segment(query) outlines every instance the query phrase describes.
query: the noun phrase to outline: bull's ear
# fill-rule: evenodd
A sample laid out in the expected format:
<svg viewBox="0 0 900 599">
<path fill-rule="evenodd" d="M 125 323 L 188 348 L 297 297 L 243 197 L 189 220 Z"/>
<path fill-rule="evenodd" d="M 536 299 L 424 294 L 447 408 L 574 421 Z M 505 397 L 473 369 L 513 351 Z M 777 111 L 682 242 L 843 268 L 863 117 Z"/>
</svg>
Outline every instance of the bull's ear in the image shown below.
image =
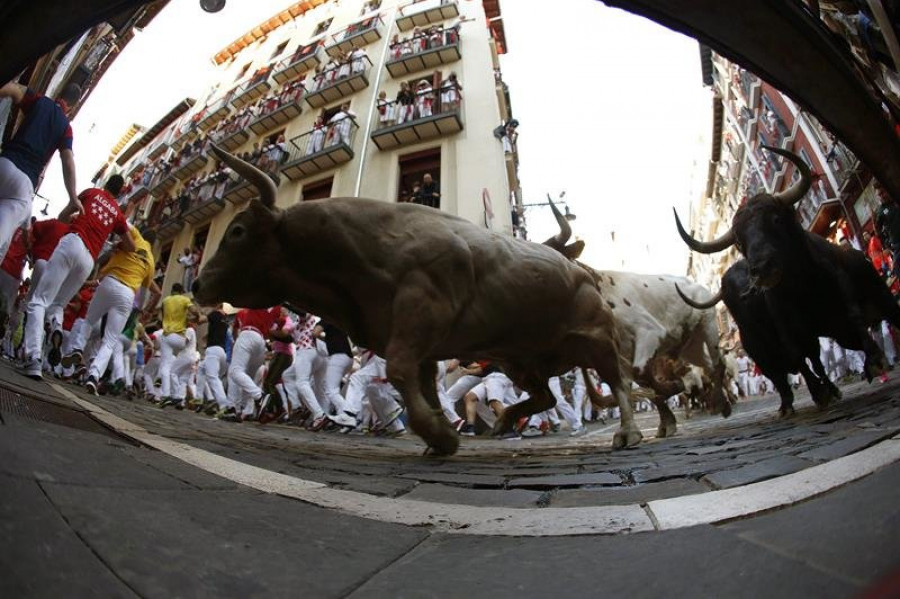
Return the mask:
<svg viewBox="0 0 900 599">
<path fill-rule="evenodd" d="M 579 258 L 583 251 L 585 247 L 585 242 L 582 240 L 576 240 L 575 242 L 564 247 L 562 252 L 565 257 L 570 260 L 575 260 Z"/>
</svg>

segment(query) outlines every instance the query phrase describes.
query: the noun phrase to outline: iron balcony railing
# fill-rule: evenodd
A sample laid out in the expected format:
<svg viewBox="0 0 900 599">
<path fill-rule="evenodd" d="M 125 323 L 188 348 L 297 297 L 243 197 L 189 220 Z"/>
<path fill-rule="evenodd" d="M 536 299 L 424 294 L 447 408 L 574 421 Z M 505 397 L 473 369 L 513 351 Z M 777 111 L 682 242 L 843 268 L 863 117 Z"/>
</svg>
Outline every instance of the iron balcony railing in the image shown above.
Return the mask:
<svg viewBox="0 0 900 599">
<path fill-rule="evenodd" d="M 462 99 L 457 89 L 453 92 L 449 86 L 443 90 L 423 90 L 413 96 L 412 103 L 397 100 L 386 102 L 379 101 L 376 112 L 376 123 L 371 138 L 380 149 L 385 150 L 432 138 L 453 134 L 463 129 Z"/>
<path fill-rule="evenodd" d="M 457 0 L 414 0 L 399 9 L 396 19 L 397 27 L 402 31 L 407 31 L 415 27 L 424 27 L 440 21 L 460 16 Z"/>
<path fill-rule="evenodd" d="M 382 37 L 381 26 L 383 22 L 380 16 L 373 16 L 353 24 L 338 33 L 333 34 L 325 46 L 325 52 L 333 57 L 337 57 L 348 52 L 353 49 L 367 45 L 376 41 Z"/>
<path fill-rule="evenodd" d="M 231 106 L 238 110 L 250 104 L 261 97 L 271 89 L 272 85 L 270 80 L 271 70 L 271 65 L 262 68 L 255 73 L 243 83 L 236 87 L 231 102 Z"/>
<path fill-rule="evenodd" d="M 207 131 L 229 112 L 229 104 L 234 90 L 231 90 L 222 97 L 207 105 L 203 110 L 199 121 L 197 125 L 201 131 Z"/>
<path fill-rule="evenodd" d="M 344 98 L 365 88 L 369 85 L 368 74 L 372 64 L 368 56 L 362 55 L 350 60 L 343 61 L 316 74 L 310 83 L 307 91 L 306 100 L 312 107 L 317 108 Z"/>
<path fill-rule="evenodd" d="M 278 95 L 267 97 L 260 102 L 255 115 L 250 121 L 248 126 L 256 135 L 261 135 L 270 130 L 286 124 L 301 114 L 302 110 L 302 101 L 305 91 L 302 81 L 294 81 L 284 87 Z"/>
<path fill-rule="evenodd" d="M 283 84 L 295 78 L 299 75 L 312 69 L 321 63 L 320 43 L 313 43 L 305 46 L 301 46 L 292 56 L 285 59 L 280 62 L 275 66 L 273 77 L 279 84 Z"/>
<path fill-rule="evenodd" d="M 461 58 L 459 29 L 459 25 L 449 28 L 434 28 L 424 31 L 404 40 L 396 39 L 389 47 L 389 58 L 385 65 L 392 77 L 400 77 L 423 70 L 454 62 Z"/>
<path fill-rule="evenodd" d="M 346 116 L 322 124 L 305 133 L 290 140 L 288 147 L 288 155 L 281 169 L 282 173 L 292 180 L 297 180 L 329 169 L 350 161 L 354 156 L 353 145 L 358 126 L 353 116 Z"/>
</svg>

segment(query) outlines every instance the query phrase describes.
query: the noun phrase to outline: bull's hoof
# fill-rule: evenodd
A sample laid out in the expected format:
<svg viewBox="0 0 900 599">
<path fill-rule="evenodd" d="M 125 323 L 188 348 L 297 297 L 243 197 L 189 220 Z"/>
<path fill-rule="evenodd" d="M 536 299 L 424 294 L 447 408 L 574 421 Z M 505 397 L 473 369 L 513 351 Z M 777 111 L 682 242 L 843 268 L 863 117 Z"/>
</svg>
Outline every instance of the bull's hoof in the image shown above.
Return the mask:
<svg viewBox="0 0 900 599">
<path fill-rule="evenodd" d="M 868 382 L 871 383 L 875 378 L 879 377 L 887 372 L 887 365 L 882 361 L 877 361 L 867 358 L 864 365 L 864 374 Z"/>
<path fill-rule="evenodd" d="M 779 411 L 781 418 L 785 419 L 789 419 L 795 415 L 795 411 L 793 406 L 782 406 Z"/>
<path fill-rule="evenodd" d="M 437 457 L 441 457 L 453 455 L 457 452 L 459 445 L 459 440 L 458 436 L 454 434 L 436 442 L 432 438 L 426 450 L 425 455 Z"/>
<path fill-rule="evenodd" d="M 446 456 L 455 454 L 459 446 L 459 437 L 455 429 L 442 416 L 439 418 L 433 418 L 426 421 L 417 421 L 413 418 L 410 422 L 411 427 L 426 443 L 432 455 L 441 456 Z"/>
<path fill-rule="evenodd" d="M 515 420 L 502 417 L 496 420 L 491 432 L 491 436 L 498 437 L 504 435 L 514 430 L 514 426 L 517 424 Z"/>
<path fill-rule="evenodd" d="M 674 436 L 677 431 L 677 422 L 672 422 L 670 423 L 660 423 L 660 424 L 657 430 L 657 438 L 666 438 Z"/>
<path fill-rule="evenodd" d="M 628 429 L 621 428 L 614 433 L 613 444 L 613 449 L 625 449 L 635 447 L 642 441 L 642 434 L 636 426 L 632 428 Z"/>
<path fill-rule="evenodd" d="M 732 413 L 732 406 L 731 402 L 726 399 L 722 404 L 720 411 L 723 418 L 729 418 Z"/>
</svg>

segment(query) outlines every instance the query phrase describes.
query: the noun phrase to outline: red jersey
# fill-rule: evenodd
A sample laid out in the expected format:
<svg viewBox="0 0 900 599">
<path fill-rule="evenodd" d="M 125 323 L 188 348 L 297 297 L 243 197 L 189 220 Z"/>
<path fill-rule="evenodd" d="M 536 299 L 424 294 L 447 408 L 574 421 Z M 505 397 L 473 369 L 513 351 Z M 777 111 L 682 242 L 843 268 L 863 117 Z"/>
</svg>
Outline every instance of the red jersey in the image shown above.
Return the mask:
<svg viewBox="0 0 900 599">
<path fill-rule="evenodd" d="M 267 336 L 270 330 L 277 324 L 281 324 L 282 320 L 280 306 L 267 309 L 246 309 L 242 310 L 238 313 L 237 318 L 240 328 L 248 327 L 252 327 L 259 331 L 263 336 Z"/>
<path fill-rule="evenodd" d="M 64 311 L 63 330 L 70 331 L 76 319 L 84 318 L 91 300 L 93 297 L 95 290 L 94 286 L 84 285 L 77 295 L 66 305 Z"/>
<path fill-rule="evenodd" d="M 62 222 L 57 219 L 48 219 L 41 221 L 36 221 L 32 227 L 32 244 L 31 255 L 34 260 L 49 260 L 59 241 L 62 237 L 70 231 L 70 225 Z"/>
<path fill-rule="evenodd" d="M 128 225 L 114 197 L 103 189 L 91 188 L 82 192 L 79 197 L 84 209 L 84 213 L 78 215 L 71 225 L 71 232 L 76 233 L 82 240 L 94 259 L 98 257 L 103 245 L 111 233 L 123 235 L 128 234 Z"/>
<path fill-rule="evenodd" d="M 27 250 L 25 244 L 25 234 L 23 229 L 17 228 L 11 241 L 5 257 L 0 265 L 0 269 L 17 279 L 21 279 L 22 272 L 27 254 Z"/>
</svg>

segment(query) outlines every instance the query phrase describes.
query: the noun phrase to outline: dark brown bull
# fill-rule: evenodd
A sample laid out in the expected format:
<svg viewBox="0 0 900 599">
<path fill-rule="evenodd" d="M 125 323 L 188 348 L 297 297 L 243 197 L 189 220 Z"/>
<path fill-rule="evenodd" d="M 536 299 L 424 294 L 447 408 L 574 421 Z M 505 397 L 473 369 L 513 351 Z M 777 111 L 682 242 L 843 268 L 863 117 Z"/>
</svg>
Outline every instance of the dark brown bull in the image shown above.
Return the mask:
<svg viewBox="0 0 900 599">
<path fill-rule="evenodd" d="M 766 346 L 780 345 L 783 353 L 779 360 L 788 365 L 789 371 L 796 371 L 814 347 L 818 347 L 817 337 L 831 337 L 845 348 L 863 350 L 866 354 L 865 373 L 870 380 L 886 368 L 883 354 L 868 332 L 868 328 L 886 319 L 895 326 L 900 326 L 900 309 L 883 282 L 860 251 L 831 244 L 821 237 L 804 230 L 797 219 L 793 206 L 809 190 L 811 178 L 808 166 L 796 154 L 777 148 L 764 148 L 787 158 L 797 167 L 800 174 L 798 182 L 785 192 L 773 194 L 762 193 L 751 198 L 735 213 L 731 229 L 719 239 L 709 242 L 696 241 L 686 232 L 676 214 L 676 224 L 683 239 L 695 251 L 710 253 L 724 250 L 733 245 L 745 256 L 746 282 L 735 283 L 736 295 L 747 298 L 758 293 L 768 318 L 765 325 L 768 337 L 775 336 Z M 749 327 L 759 326 L 745 318 Z M 756 362 L 760 360 L 747 348 Z M 782 406 L 782 411 L 789 410 L 791 406 Z"/>
<path fill-rule="evenodd" d="M 435 385 L 436 361 L 461 355 L 494 360 L 531 398 L 508 408 L 494 429 L 498 433 L 510 430 L 519 418 L 551 408 L 556 404 L 546 382 L 549 378 L 577 366 L 594 368 L 612 388 L 622 413 L 621 427 L 614 437 L 614 448 L 635 445 L 642 439 L 627 401 L 632 378 L 619 359 L 619 342 L 613 317 L 588 273 L 549 247 L 493 233 L 467 221 L 427 207 L 354 198 L 337 198 L 297 204 L 283 211 L 274 206 L 276 190 L 271 180 L 256 168 L 214 147 L 215 154 L 258 188 L 261 196 L 230 222 L 217 251 L 203 269 L 193 288 L 196 299 L 205 305 L 225 301 L 241 306 L 263 308 L 287 301 L 338 324 L 356 342 L 386 357 L 388 378 L 404 398 L 413 430 L 438 454 L 455 453 L 459 437 L 441 413 Z"/>
</svg>

